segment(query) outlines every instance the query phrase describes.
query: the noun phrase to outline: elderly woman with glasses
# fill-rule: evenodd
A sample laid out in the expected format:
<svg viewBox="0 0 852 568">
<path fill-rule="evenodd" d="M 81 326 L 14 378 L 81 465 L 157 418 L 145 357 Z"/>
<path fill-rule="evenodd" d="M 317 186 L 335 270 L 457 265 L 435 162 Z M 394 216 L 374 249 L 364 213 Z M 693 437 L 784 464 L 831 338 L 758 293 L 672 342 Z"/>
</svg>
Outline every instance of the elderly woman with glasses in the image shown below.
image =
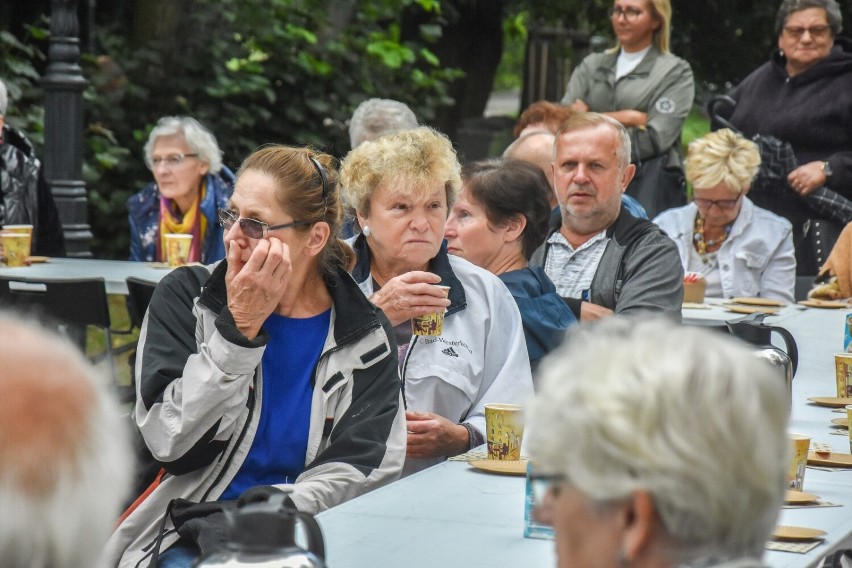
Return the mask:
<svg viewBox="0 0 852 568">
<path fill-rule="evenodd" d="M 758 134 L 777 138 L 791 145 L 799 166 L 787 173 L 787 190 L 752 195 L 756 203 L 790 220 L 793 226 L 800 275 L 814 275 L 818 269 L 812 250 L 805 246 L 808 220 L 813 215 L 800 198 L 824 186 L 852 200 L 852 42 L 837 35 L 843 30 L 841 8 L 836 0 L 783 0 L 777 12 L 775 27 L 778 49 L 773 52 L 769 60 L 746 77 L 729 93 L 737 104 L 728 120 L 748 138 Z"/>
<path fill-rule="evenodd" d="M 253 494 L 285 489 L 299 511 L 317 513 L 398 478 L 405 458 L 405 427 L 393 330 L 383 312 L 369 302 L 347 271 L 354 261 L 353 250 L 336 236 L 343 215 L 331 156 L 302 148 L 270 146 L 256 151 L 242 163 L 227 209 L 220 211 L 227 257 L 213 265 L 180 267 L 158 284 L 141 331 L 136 369 L 137 399 L 134 418 L 149 450 L 165 472 L 125 515 L 111 539 L 104 566 L 147 566 L 152 549 L 164 550 L 158 566 L 188 566 L 225 527 L 210 519 L 207 533 L 162 522 L 171 499 L 198 501 L 233 501 L 249 491 Z"/>
<path fill-rule="evenodd" d="M 165 261 L 164 235 L 171 233 L 189 234 L 193 236 L 189 257 L 190 262 L 210 263 L 224 258 L 223 232 L 217 221 L 217 210 L 225 206 L 233 189 L 234 174 L 222 163 L 222 153 L 213 134 L 192 117 L 162 117 L 152 131 L 144 148 L 146 164 L 153 173 L 155 181 L 130 197 L 127 203 L 130 227 L 130 261 Z"/>
<path fill-rule="evenodd" d="M 756 206 L 746 197 L 750 185 L 760 166 L 761 159 L 755 143 L 728 129 L 722 129 L 694 141 L 689 145 L 686 163 L 686 174 L 693 186 L 694 201 L 686 206 L 665 211 L 653 220 L 677 243 L 684 271 L 702 274 L 707 281 L 706 296 L 731 298 L 742 296 L 771 298 L 787 302 L 793 302 L 796 264 L 792 236 L 792 227 L 789 221 Z"/>
<path fill-rule="evenodd" d="M 535 468 L 532 476 L 538 521 L 554 526 L 558 567 L 758 568 L 784 498 L 788 457 L 793 449 L 788 436 L 789 397 L 783 381 L 744 346 L 715 332 L 671 325 L 670 320 L 610 318 L 592 325 L 575 327 L 562 347 L 543 361 L 537 397 L 529 409 L 525 440 Z"/>
</svg>

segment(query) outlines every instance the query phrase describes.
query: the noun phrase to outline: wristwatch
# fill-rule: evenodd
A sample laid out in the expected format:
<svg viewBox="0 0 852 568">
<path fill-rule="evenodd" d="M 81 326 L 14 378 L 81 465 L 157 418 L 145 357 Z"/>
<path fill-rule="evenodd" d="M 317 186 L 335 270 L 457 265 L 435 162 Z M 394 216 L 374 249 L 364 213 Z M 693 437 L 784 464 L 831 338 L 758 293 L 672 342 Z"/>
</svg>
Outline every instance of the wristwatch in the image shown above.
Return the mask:
<svg viewBox="0 0 852 568">
<path fill-rule="evenodd" d="M 826 177 L 827 178 L 831 177 L 833 173 L 829 162 L 827 161 L 823 161 L 821 167 L 821 169 Z"/>
</svg>

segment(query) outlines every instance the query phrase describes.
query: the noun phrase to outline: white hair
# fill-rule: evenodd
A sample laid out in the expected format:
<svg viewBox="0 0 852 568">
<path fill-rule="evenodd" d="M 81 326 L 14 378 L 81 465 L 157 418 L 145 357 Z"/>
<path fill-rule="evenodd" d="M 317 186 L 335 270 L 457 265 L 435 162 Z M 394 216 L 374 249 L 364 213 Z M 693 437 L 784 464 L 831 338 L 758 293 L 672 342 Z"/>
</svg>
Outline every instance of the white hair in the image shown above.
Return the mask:
<svg viewBox="0 0 852 568">
<path fill-rule="evenodd" d="M 144 147 L 144 152 L 146 163 L 150 163 L 154 144 L 159 137 L 165 136 L 182 135 L 185 141 L 194 153 L 198 153 L 198 159 L 209 164 L 209 170 L 211 174 L 216 174 L 222 169 L 222 152 L 214 135 L 198 121 L 190 117 L 182 116 L 167 116 L 159 119 L 156 125 L 152 130 Z"/>
<path fill-rule="evenodd" d="M 396 131 L 416 128 L 418 124 L 416 116 L 412 110 L 404 103 L 390 99 L 371 98 L 362 102 L 356 109 L 350 121 L 349 129 L 351 148 L 354 149 L 362 143 Z"/>
<path fill-rule="evenodd" d="M 8 93 L 7 88 L 4 82 L 0 80 L 0 118 L 6 115 L 8 104 Z"/>
<path fill-rule="evenodd" d="M 675 325 L 669 320 L 616 317 L 569 333 L 563 346 L 542 363 L 537 396 L 528 409 L 527 445 L 536 466 L 545 472 L 564 475 L 574 487 L 601 506 L 626 498 L 638 488 L 650 494 L 667 538 L 663 545 L 676 563 L 709 555 L 725 558 L 760 557 L 783 501 L 787 461 L 792 447 L 788 437 L 789 396 L 783 379 L 745 347 L 718 333 Z"/>
<path fill-rule="evenodd" d="M 106 381 L 71 344 L 54 333 L 28 323 L 19 315 L 0 313 L 0 359 L 4 362 L 0 370 L 0 559 L 6 568 L 50 568 L 95 566 L 116 521 L 131 481 L 133 461 L 130 447 L 127 417 L 122 419 L 118 405 Z"/>
</svg>

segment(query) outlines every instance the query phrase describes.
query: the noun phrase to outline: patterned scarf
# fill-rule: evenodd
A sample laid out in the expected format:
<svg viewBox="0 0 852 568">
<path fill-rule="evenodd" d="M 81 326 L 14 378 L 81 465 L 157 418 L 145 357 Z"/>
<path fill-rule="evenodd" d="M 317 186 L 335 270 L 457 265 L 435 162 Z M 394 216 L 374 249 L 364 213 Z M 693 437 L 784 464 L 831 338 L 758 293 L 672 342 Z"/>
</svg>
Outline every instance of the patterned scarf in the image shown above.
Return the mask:
<svg viewBox="0 0 852 568">
<path fill-rule="evenodd" d="M 157 240 L 156 259 L 159 263 L 165 261 L 163 252 L 165 248 L 164 235 L 171 233 L 193 234 L 193 238 L 188 262 L 201 262 L 202 236 L 206 234 L 207 219 L 200 212 L 200 203 L 206 194 L 206 179 L 202 183 L 201 190 L 191 208 L 181 216 L 173 201 L 164 197 L 160 198 L 160 236 Z"/>
</svg>

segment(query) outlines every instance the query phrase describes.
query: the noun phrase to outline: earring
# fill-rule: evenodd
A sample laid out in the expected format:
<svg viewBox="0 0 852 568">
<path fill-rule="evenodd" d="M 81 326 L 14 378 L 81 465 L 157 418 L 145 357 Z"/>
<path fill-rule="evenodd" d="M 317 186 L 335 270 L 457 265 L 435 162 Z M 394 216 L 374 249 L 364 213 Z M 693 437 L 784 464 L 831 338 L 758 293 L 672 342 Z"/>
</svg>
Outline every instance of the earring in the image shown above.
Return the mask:
<svg viewBox="0 0 852 568">
<path fill-rule="evenodd" d="M 782 58 L 786 57 L 784 52 L 783 49 L 779 48 L 778 51 L 778 56 Z"/>
<path fill-rule="evenodd" d="M 629 565 L 629 563 L 626 552 L 622 549 L 619 553 L 618 562 L 620 568 L 627 568 Z"/>
<path fill-rule="evenodd" d="M 371 234 L 370 227 L 365 225 L 362 229 L 362 231 L 361 231 L 364 236 L 365 237 L 369 237 Z"/>
</svg>

